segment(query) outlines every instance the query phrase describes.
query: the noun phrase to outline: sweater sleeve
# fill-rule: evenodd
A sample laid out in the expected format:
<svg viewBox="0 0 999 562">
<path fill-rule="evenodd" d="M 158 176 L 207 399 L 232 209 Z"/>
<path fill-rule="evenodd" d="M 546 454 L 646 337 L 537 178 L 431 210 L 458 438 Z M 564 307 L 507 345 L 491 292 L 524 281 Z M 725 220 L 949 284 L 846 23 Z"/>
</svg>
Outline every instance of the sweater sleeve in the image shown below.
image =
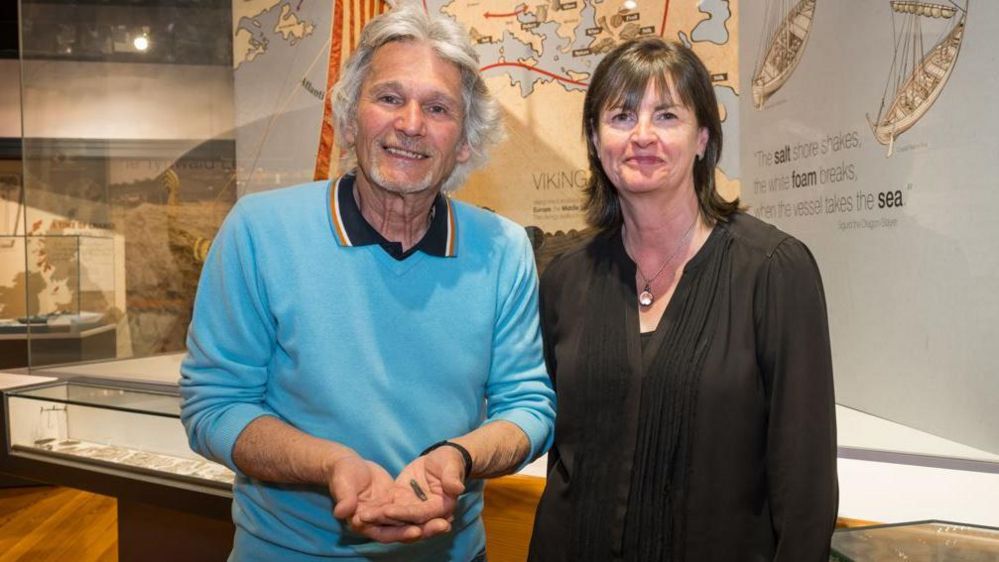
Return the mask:
<svg viewBox="0 0 999 562">
<path fill-rule="evenodd" d="M 777 542 L 775 562 L 794 562 L 827 560 L 838 507 L 836 459 L 837 451 L 833 376 L 826 307 L 820 274 L 811 253 L 801 242 L 789 237 L 779 244 L 771 255 L 756 297 L 757 347 L 769 399 L 766 460 L 766 470 L 773 525 Z"/>
<path fill-rule="evenodd" d="M 538 283 L 533 254 L 529 241 L 521 228 L 500 266 L 496 320 L 493 339 L 491 365 L 486 391 L 488 421 L 503 420 L 513 423 L 522 429 L 530 441 L 531 449 L 521 468 L 549 449 L 553 441 L 555 409 L 555 395 L 544 363 L 538 313 Z"/>
<path fill-rule="evenodd" d="M 233 446 L 242 430 L 256 417 L 273 414 L 264 401 L 269 362 L 275 345 L 275 322 L 269 311 L 266 293 L 258 273 L 251 229 L 245 215 L 246 205 L 236 204 L 214 240 L 203 269 L 196 296 L 193 317 L 187 340 L 188 353 L 181 366 L 181 417 L 193 450 L 238 471 L 232 459 Z"/>
</svg>

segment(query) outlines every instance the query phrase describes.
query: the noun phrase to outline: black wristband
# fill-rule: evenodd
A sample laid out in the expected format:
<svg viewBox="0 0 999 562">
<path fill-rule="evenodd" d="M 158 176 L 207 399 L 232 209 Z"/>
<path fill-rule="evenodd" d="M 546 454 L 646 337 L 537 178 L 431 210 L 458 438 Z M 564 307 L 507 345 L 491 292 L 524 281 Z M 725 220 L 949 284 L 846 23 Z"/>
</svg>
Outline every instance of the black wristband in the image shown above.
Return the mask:
<svg viewBox="0 0 999 562">
<path fill-rule="evenodd" d="M 440 447 L 447 446 L 454 448 L 461 454 L 465 465 L 464 476 L 464 481 L 468 480 L 471 473 L 472 465 L 472 459 L 468 450 L 460 444 L 446 440 L 442 440 L 430 446 L 421 452 L 420 456 L 423 456 Z"/>
</svg>

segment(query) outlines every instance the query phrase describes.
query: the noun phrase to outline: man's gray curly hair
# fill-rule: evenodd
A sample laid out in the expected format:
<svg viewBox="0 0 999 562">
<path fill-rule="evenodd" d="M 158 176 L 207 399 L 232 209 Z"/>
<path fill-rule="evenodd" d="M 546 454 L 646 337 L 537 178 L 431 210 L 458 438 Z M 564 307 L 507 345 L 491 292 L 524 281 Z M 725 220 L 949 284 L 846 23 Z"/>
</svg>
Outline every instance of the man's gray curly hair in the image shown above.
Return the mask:
<svg viewBox="0 0 999 562">
<path fill-rule="evenodd" d="M 355 146 L 346 143 L 345 134 L 355 122 L 362 85 L 369 72 L 374 52 L 380 47 L 391 42 L 408 40 L 428 43 L 435 53 L 458 68 L 461 76 L 464 111 L 462 140 L 469 146 L 471 157 L 464 163 L 459 163 L 443 185 L 442 190 L 446 192 L 454 191 L 462 185 L 471 171 L 486 162 L 488 149 L 502 138 L 501 120 L 498 105 L 489 92 L 479 73 L 478 58 L 464 30 L 454 21 L 444 16 L 431 16 L 415 3 L 407 3 L 373 19 L 364 28 L 357 48 L 347 61 L 340 79 L 331 91 L 333 116 L 337 142 L 345 152 L 341 160 L 341 170 L 347 172 L 357 170 Z"/>
</svg>

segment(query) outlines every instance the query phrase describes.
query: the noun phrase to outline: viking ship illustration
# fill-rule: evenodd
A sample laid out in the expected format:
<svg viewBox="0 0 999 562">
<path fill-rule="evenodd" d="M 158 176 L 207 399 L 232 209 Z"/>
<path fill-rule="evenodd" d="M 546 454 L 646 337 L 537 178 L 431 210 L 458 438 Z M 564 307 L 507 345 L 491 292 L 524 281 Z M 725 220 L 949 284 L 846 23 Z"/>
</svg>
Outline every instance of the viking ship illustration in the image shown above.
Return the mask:
<svg viewBox="0 0 999 562">
<path fill-rule="evenodd" d="M 895 139 L 916 124 L 925 114 L 940 95 L 950 76 L 957 60 L 964 34 L 967 6 L 961 7 L 953 2 L 947 5 L 915 1 L 892 0 L 891 4 L 894 36 L 894 52 L 891 69 L 876 120 L 867 117 L 877 141 L 888 146 L 887 156 L 893 155 Z M 931 20 L 951 21 L 941 33 L 942 37 L 927 50 L 924 46 L 923 22 Z M 901 19 L 902 26 L 896 25 L 896 18 Z"/>
<path fill-rule="evenodd" d="M 767 3 L 766 24 L 762 37 L 768 38 L 768 42 L 761 42 L 752 81 L 752 93 L 754 105 L 760 111 L 769 97 L 782 87 L 790 77 L 800 60 L 805 48 L 811 27 L 817 0 L 802 0 L 794 2 L 787 0 Z"/>
</svg>

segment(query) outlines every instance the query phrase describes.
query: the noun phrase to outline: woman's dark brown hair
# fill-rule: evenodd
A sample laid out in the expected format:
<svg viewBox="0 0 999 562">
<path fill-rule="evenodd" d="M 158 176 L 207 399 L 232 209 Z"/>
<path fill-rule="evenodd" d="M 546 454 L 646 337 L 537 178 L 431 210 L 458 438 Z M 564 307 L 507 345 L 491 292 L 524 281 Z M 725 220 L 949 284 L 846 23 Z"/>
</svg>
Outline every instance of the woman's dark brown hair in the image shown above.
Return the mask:
<svg viewBox="0 0 999 562">
<path fill-rule="evenodd" d="M 660 95 L 669 95 L 671 85 L 680 102 L 694 112 L 698 126 L 707 128 L 708 138 L 703 157 L 695 161 L 693 172 L 695 190 L 701 212 L 709 221 L 724 221 L 739 208 L 739 200 L 727 201 L 718 194 L 715 184 L 715 168 L 720 158 L 722 147 L 722 130 L 718 106 L 708 71 L 696 54 L 681 44 L 652 37 L 625 41 L 606 55 L 596 68 L 585 98 L 583 113 L 583 128 L 591 176 L 585 189 L 585 207 L 587 224 L 604 231 L 620 227 L 623 220 L 618 192 L 607 176 L 600 161 L 595 143 L 601 113 L 605 108 L 619 106 L 632 112 L 638 108 L 650 83 L 654 83 Z"/>
</svg>

